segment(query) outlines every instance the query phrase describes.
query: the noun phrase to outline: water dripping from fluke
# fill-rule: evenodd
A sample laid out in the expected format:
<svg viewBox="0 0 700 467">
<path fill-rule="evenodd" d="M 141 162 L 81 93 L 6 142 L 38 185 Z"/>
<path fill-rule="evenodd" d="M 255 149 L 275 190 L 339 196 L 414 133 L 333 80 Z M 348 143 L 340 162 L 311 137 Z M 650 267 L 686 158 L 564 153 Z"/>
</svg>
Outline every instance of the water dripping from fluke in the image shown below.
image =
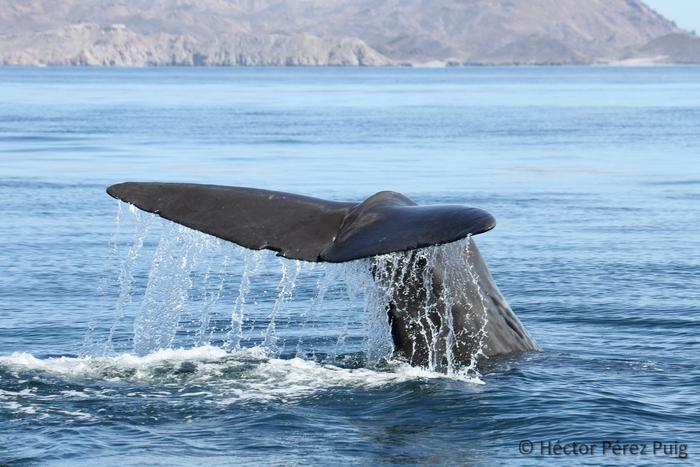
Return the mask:
<svg viewBox="0 0 700 467">
<path fill-rule="evenodd" d="M 176 224 L 161 222 L 149 229 L 152 216 L 129 210 L 133 215 L 135 237 L 119 269 L 119 287 L 113 321 L 106 338 L 103 354 L 116 353 L 115 341 L 128 343 L 122 350 L 141 356 L 168 349 L 214 346 L 232 354 L 253 348 L 274 359 L 302 358 L 327 364 L 387 368 L 402 362 L 429 372 L 450 376 L 479 378 L 479 364 L 491 356 L 538 349 L 500 294 L 470 234 L 448 243 L 386 253 L 335 263 L 280 258 L 269 251 L 245 248 Z M 161 232 L 151 255 L 139 255 L 149 231 Z M 140 275 L 135 272 L 139 258 L 150 258 Z M 86 341 L 97 342 L 96 331 L 92 329 Z M 118 218 L 119 229 L 124 219 Z M 126 303 L 139 303 L 125 308 Z"/>
</svg>

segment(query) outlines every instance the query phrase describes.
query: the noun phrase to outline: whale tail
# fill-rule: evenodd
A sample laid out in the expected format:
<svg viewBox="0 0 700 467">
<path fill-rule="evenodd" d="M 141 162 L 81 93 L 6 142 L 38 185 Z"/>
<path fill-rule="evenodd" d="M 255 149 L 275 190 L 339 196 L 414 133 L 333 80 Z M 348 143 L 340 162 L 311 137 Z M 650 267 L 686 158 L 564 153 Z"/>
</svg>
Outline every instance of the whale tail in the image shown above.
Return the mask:
<svg viewBox="0 0 700 467">
<path fill-rule="evenodd" d="M 490 230 L 495 226 L 495 219 L 483 210 L 456 205 L 419 206 L 404 195 L 393 192 L 380 192 L 359 203 L 329 201 L 286 193 L 248 188 L 174 183 L 138 183 L 130 182 L 110 186 L 107 191 L 110 195 L 144 210 L 188 227 L 255 250 L 270 249 L 287 258 L 316 262 L 341 262 L 449 243 Z M 398 263 L 387 257 L 376 258 L 369 267 L 374 279 L 388 291 L 386 309 L 395 348 L 412 364 L 440 370 L 472 367 L 481 355 L 490 356 L 537 349 L 536 345 L 500 294 L 471 238 L 467 249 L 448 247 L 430 263 L 418 253 L 404 255 Z M 410 274 L 405 271 L 406 265 L 414 269 Z"/>
<path fill-rule="evenodd" d="M 419 206 L 404 195 L 389 191 L 379 192 L 359 203 L 330 201 L 287 193 L 249 188 L 177 183 L 150 183 L 128 182 L 110 186 L 106 191 L 113 197 L 177 223 L 254 250 L 269 249 L 286 258 L 317 262 L 342 262 L 389 253 L 448 243 L 493 229 L 496 220 L 484 210 L 455 205 Z"/>
</svg>

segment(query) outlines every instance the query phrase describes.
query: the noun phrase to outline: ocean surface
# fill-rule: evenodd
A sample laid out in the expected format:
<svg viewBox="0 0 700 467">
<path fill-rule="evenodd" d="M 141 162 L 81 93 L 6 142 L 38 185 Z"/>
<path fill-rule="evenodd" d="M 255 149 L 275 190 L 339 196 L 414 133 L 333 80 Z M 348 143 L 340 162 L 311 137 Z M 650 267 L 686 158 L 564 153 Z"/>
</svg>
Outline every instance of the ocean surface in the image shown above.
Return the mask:
<svg viewBox="0 0 700 467">
<path fill-rule="evenodd" d="M 141 70 L 0 68 L 0 465 L 459 465 L 700 464 L 700 67 L 610 68 L 522 68 L 442 69 L 151 69 Z M 398 190 L 420 203 L 458 203 L 485 209 L 497 217 L 497 228 L 475 238 L 499 287 L 542 351 L 490 361 L 477 371 L 446 374 L 412 367 L 393 359 L 384 316 L 372 307 L 366 262 L 324 266 L 279 259 L 271 253 L 253 253 L 122 205 L 104 193 L 108 185 L 126 180 L 192 182 L 256 187 L 357 202 L 380 190 Z"/>
</svg>

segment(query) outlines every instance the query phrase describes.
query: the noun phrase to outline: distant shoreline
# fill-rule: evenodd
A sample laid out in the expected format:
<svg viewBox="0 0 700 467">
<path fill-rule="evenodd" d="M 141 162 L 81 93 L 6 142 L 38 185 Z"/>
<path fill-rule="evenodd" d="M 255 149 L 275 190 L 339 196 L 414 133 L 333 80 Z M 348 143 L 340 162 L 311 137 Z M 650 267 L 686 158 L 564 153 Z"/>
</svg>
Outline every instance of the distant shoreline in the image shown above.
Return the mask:
<svg viewBox="0 0 700 467">
<path fill-rule="evenodd" d="M 620 61 L 622 62 L 582 64 L 560 63 L 536 64 L 480 64 L 476 63 L 460 65 L 427 66 L 410 64 L 388 65 L 260 65 L 184 65 L 180 64 L 168 65 L 129 66 L 115 65 L 42 65 L 12 64 L 0 64 L 0 69 L 111 69 L 118 70 L 175 69 L 401 69 L 424 70 L 439 70 L 481 68 L 622 68 L 655 68 L 678 67 L 699 67 L 700 63 L 675 63 L 632 61 Z"/>
<path fill-rule="evenodd" d="M 309 0 L 302 2 L 287 0 L 226 1 L 210 0 L 132 3 L 103 0 L 60 0 L 56 2 L 28 1 L 18 5 L 7 4 L 0 19 L 0 65 L 31 66 L 152 67 L 173 66 L 210 67 L 395 67 L 432 68 L 509 66 L 646 66 L 700 64 L 700 38 L 692 31 L 684 30 L 646 5 L 642 0 L 611 0 L 583 3 L 578 0 L 558 0 L 554 9 L 551 0 L 530 0 L 521 3 L 510 0 L 447 0 L 441 2 L 370 0 Z"/>
</svg>

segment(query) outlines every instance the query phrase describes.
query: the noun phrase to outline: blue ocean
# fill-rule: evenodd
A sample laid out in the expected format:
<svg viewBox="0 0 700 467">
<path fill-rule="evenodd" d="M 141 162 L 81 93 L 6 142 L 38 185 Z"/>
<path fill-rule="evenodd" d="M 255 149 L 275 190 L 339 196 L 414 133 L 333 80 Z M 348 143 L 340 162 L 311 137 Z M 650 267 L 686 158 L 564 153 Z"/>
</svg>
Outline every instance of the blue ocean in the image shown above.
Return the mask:
<svg viewBox="0 0 700 467">
<path fill-rule="evenodd" d="M 118 69 L 0 68 L 0 465 L 633 465 L 700 464 L 700 66 L 639 68 L 587 67 L 407 69 L 205 68 Z M 422 204 L 461 204 L 487 210 L 498 220 L 495 230 L 474 237 L 499 288 L 542 351 L 491 360 L 470 372 L 446 373 L 413 367 L 392 358 L 385 314 L 372 307 L 364 262 L 328 265 L 281 259 L 270 252 L 254 252 L 174 224 L 108 197 L 105 188 L 121 181 L 189 182 L 263 188 L 356 203 L 381 190 L 395 190 Z"/>
</svg>

